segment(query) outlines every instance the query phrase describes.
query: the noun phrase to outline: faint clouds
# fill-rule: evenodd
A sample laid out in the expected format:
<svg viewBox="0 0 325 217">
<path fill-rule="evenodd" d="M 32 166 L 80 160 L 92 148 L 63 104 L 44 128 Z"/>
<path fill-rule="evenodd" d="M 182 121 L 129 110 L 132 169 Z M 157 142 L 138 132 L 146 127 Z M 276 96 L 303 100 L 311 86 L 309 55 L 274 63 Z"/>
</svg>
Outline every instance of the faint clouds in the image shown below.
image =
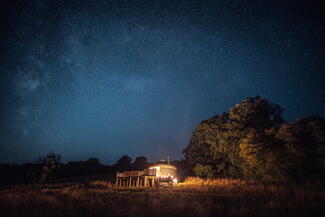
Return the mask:
<svg viewBox="0 0 325 217">
<path fill-rule="evenodd" d="M 37 90 L 41 85 L 40 79 L 34 76 L 33 77 L 33 73 L 24 73 L 24 72 L 20 70 L 18 74 L 17 73 L 15 81 L 16 85 L 16 92 L 19 97 L 23 98 Z"/>
<path fill-rule="evenodd" d="M 15 77 L 15 91 L 18 97 L 24 98 L 34 93 L 43 86 L 45 86 L 49 81 L 49 73 L 45 71 L 41 73 L 32 71 L 30 72 L 26 72 L 20 69 L 19 70 Z"/>
<path fill-rule="evenodd" d="M 117 86 L 124 91 L 135 93 L 143 92 L 154 87 L 154 83 L 153 79 L 149 77 L 139 76 L 113 75 L 109 80 L 109 82 L 115 86 Z"/>
<path fill-rule="evenodd" d="M 153 81 L 151 78 L 143 77 L 130 77 L 132 78 L 125 79 L 124 86 L 125 89 L 132 92 L 142 92 L 146 90 L 151 88 L 153 85 Z"/>
<path fill-rule="evenodd" d="M 28 80 L 23 84 L 25 89 L 30 90 L 28 91 L 33 91 L 37 89 L 41 84 L 39 80 L 40 79 L 34 79 L 36 80 L 30 79 Z"/>
<path fill-rule="evenodd" d="M 228 78 L 220 83 L 217 88 L 219 94 L 223 94 L 226 92 L 232 94 L 236 94 L 239 92 L 244 92 L 248 89 L 249 85 L 249 81 L 247 77 L 242 76 L 238 75 L 233 75 Z"/>
<path fill-rule="evenodd" d="M 29 130 L 30 129 L 28 129 L 25 127 L 23 127 L 22 132 L 24 136 L 30 136 L 31 134 Z"/>
</svg>

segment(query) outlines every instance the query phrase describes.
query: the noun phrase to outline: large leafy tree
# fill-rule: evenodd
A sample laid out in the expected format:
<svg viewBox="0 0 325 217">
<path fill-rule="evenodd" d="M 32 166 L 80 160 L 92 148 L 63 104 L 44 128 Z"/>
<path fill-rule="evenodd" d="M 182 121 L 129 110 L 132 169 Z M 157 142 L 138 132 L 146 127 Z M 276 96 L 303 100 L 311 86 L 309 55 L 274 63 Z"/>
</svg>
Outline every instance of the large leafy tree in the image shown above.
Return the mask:
<svg viewBox="0 0 325 217">
<path fill-rule="evenodd" d="M 285 167 L 288 174 L 291 178 L 298 181 L 302 181 L 307 178 L 307 179 L 311 179 L 318 178 L 324 175 L 325 169 L 324 158 L 325 160 L 325 120 L 317 116 L 312 116 L 310 117 L 300 118 L 296 120 L 291 124 L 283 125 L 278 131 L 276 135 L 277 139 L 281 140 L 283 148 L 286 153 L 285 163 Z"/>
<path fill-rule="evenodd" d="M 190 142 L 184 151 L 185 157 L 193 167 L 198 164 L 203 165 L 208 165 L 213 167 L 217 175 L 221 176 L 242 177 L 243 175 L 243 167 L 242 169 L 243 160 L 240 156 L 240 144 L 242 139 L 246 138 L 249 132 L 253 131 L 258 133 L 270 128 L 280 126 L 284 121 L 282 114 L 283 110 L 280 106 L 258 96 L 246 99 L 229 109 L 228 113 L 221 114 L 201 122 L 197 128 L 193 133 Z"/>
<path fill-rule="evenodd" d="M 246 138 L 241 140 L 240 149 L 240 155 L 244 160 L 242 166 L 244 173 L 247 178 L 257 178 L 268 181 L 285 182 L 302 182 L 306 180 L 313 179 L 323 180 L 325 172 L 324 162 L 325 156 L 325 120 L 317 116 L 312 116 L 298 119 L 290 124 L 284 124 L 280 127 L 274 128 L 257 133 L 249 133 Z"/>
<path fill-rule="evenodd" d="M 207 178 L 211 178 L 214 177 L 214 172 L 213 168 L 209 165 L 205 165 L 197 164 L 193 169 L 194 174 L 199 177 Z"/>
<path fill-rule="evenodd" d="M 214 175 L 232 177 L 243 177 L 249 179 L 259 179 L 264 181 L 279 182 L 290 182 L 301 183 L 307 180 L 325 180 L 325 120 L 317 116 L 300 118 L 291 123 L 286 123 L 282 116 L 283 109 L 280 106 L 258 96 L 253 98 L 248 98 L 230 108 L 228 112 L 211 118 L 201 122 L 193 133 L 190 142 L 184 151 L 185 157 L 188 162 L 192 167 L 197 175 L 203 176 L 207 176 L 206 171 L 209 171 L 209 176 Z"/>
<path fill-rule="evenodd" d="M 277 128 L 271 128 L 263 132 L 259 132 L 253 131 L 249 132 L 245 138 L 241 139 L 240 144 L 240 156 L 243 160 L 241 167 L 244 177 L 247 178 L 260 179 L 266 181 L 272 181 L 284 180 L 286 176 L 284 173 L 282 160 L 285 157 L 281 143 L 275 136 L 278 130 Z"/>
</svg>

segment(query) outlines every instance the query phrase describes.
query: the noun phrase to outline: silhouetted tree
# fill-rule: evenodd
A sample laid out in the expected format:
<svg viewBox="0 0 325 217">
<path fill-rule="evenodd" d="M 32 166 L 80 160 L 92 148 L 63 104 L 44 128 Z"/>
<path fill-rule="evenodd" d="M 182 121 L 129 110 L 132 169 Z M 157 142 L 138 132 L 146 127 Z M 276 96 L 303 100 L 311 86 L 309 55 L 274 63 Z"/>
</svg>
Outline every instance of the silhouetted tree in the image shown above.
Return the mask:
<svg viewBox="0 0 325 217">
<path fill-rule="evenodd" d="M 121 171 L 127 171 L 132 169 L 132 163 L 131 165 L 132 159 L 132 158 L 126 155 L 123 156 L 119 159 L 118 159 L 117 163 L 113 165 L 113 166 L 115 170 L 116 171 L 120 172 Z"/>
<path fill-rule="evenodd" d="M 139 156 L 141 157 L 137 157 L 134 161 L 132 165 L 132 168 L 135 170 L 143 170 L 147 168 L 148 168 L 149 163 L 148 162 L 147 158 L 143 156 Z"/>
<path fill-rule="evenodd" d="M 102 165 L 99 160 L 100 159 L 94 158 L 90 158 L 88 159 L 84 162 L 85 167 L 86 166 L 94 167 L 98 167 L 102 166 Z"/>
<path fill-rule="evenodd" d="M 34 171 L 31 173 L 29 175 L 30 178 L 32 183 L 43 183 L 47 181 L 52 178 L 52 175 L 55 169 L 59 168 L 61 163 L 61 159 L 62 159 L 60 155 L 53 153 L 51 153 L 44 156 L 39 156 L 39 157 L 36 163 L 36 167 Z"/>
</svg>

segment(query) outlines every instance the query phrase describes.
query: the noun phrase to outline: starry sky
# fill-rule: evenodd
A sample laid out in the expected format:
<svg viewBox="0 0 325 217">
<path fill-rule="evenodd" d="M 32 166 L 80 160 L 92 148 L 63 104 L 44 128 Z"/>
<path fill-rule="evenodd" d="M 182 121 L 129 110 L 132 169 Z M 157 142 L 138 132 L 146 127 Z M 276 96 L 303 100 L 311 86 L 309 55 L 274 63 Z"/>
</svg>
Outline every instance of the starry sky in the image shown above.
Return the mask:
<svg viewBox="0 0 325 217">
<path fill-rule="evenodd" d="M 114 163 L 120 156 L 127 154 L 133 157 L 143 155 L 148 157 L 150 161 L 162 159 L 169 155 L 172 160 L 183 158 L 182 151 L 188 143 L 192 132 L 201 121 L 222 112 L 247 97 L 259 95 L 281 105 L 285 110 L 284 116 L 288 122 L 303 116 L 315 114 L 325 117 L 325 50 L 324 41 L 325 37 L 324 8 L 316 1 L 239 1 L 220 0 L 212 1 L 170 0 L 156 1 L 99 0 L 79 1 L 51 0 L 31 1 L 3 0 L 1 4 L 0 85 L 0 162 L 13 162 L 20 163 L 33 160 L 39 155 L 51 152 L 61 154 L 64 161 L 84 160 L 90 157 L 97 157 L 104 163 Z"/>
</svg>

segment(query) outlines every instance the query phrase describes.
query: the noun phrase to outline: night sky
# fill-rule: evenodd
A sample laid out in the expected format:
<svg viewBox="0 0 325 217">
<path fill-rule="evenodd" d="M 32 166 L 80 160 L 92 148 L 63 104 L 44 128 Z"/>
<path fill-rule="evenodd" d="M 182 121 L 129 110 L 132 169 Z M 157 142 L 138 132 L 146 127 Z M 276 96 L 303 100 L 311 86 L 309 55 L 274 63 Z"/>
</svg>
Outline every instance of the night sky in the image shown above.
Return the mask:
<svg viewBox="0 0 325 217">
<path fill-rule="evenodd" d="M 21 163 L 34 160 L 39 155 L 51 152 L 61 154 L 65 162 L 72 160 L 84 160 L 90 157 L 97 157 L 104 163 L 114 163 L 120 156 L 127 154 L 133 157 L 144 155 L 151 161 L 169 157 L 173 160 L 183 158 L 182 151 L 188 143 L 192 132 L 201 121 L 222 112 L 247 97 L 259 95 L 281 105 L 285 110 L 284 116 L 288 122 L 300 117 L 315 114 L 325 117 L 325 17 L 324 8 L 315 1 L 264 1 L 191 1 L 187 0 L 161 1 L 107 1 L 103 0 L 75 1 L 57 0 L 49 1 L 6 1 L 1 1 L 0 88 L 0 161 Z"/>
</svg>

